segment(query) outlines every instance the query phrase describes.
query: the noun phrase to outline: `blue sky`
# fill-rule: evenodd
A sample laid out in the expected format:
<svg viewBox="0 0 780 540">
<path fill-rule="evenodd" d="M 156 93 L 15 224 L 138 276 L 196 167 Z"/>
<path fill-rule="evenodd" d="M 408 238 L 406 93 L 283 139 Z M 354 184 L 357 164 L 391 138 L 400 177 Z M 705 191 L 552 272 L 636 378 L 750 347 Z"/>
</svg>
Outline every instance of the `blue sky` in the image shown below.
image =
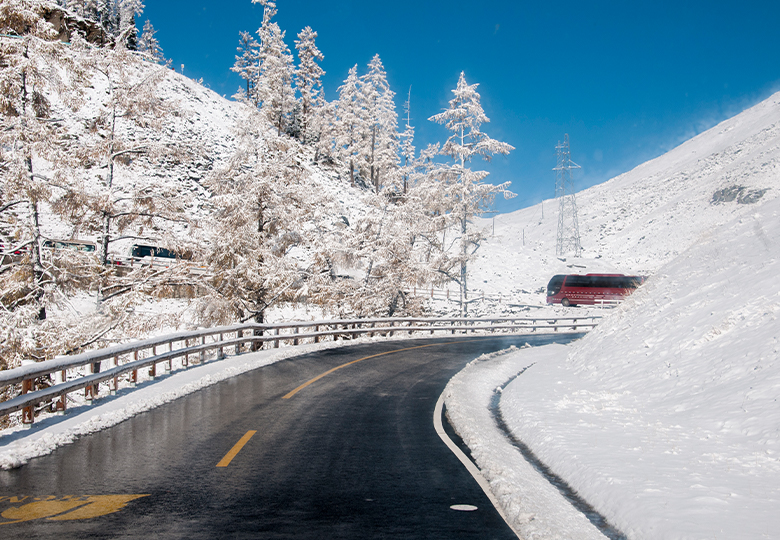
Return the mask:
<svg viewBox="0 0 780 540">
<path fill-rule="evenodd" d="M 694 135 L 764 99 L 780 88 L 780 1 L 717 1 L 527 1 L 397 0 L 379 3 L 362 0 L 278 0 L 276 20 L 285 33 L 291 51 L 298 32 L 307 25 L 319 33 L 317 43 L 325 58 L 322 63 L 326 98 L 332 100 L 353 64 L 362 72 L 375 53 L 381 56 L 400 113 L 410 87 L 417 148 L 447 139 L 446 129 L 426 119 L 445 108 L 462 70 L 469 83 L 479 83 L 483 106 L 491 122 L 482 126 L 487 135 L 514 145 L 517 150 L 488 164 L 474 163 L 473 167 L 490 171 L 489 182 L 511 181 L 517 199 L 496 202 L 497 211 L 509 212 L 554 196 L 555 145 L 569 133 L 572 159 L 583 167 L 574 177 L 578 190 L 604 181 L 670 149 Z M 138 28 L 148 18 L 153 24 L 164 53 L 178 71 L 183 63 L 185 74 L 228 98 L 235 93 L 242 81 L 228 69 L 233 65 L 240 31 L 256 32 L 262 20 L 262 7 L 247 0 L 148 0 Z"/>
</svg>

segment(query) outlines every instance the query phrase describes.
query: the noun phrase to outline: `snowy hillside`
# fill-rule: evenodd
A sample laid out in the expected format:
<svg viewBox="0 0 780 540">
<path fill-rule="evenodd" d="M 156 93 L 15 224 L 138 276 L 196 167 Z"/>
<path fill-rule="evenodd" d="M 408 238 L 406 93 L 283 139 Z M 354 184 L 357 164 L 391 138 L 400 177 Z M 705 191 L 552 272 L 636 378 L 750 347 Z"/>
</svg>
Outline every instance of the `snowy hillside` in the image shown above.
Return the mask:
<svg viewBox="0 0 780 540">
<path fill-rule="evenodd" d="M 606 183 L 578 194 L 584 260 L 554 258 L 556 214 L 549 202 L 542 221 L 539 207 L 496 218 L 496 238 L 481 251 L 481 278 L 505 287 L 519 282 L 529 289 L 541 287 L 552 273 L 608 269 L 651 274 L 649 281 L 617 309 L 607 310 L 600 326 L 572 346 L 522 350 L 495 365 L 506 374 L 500 383 L 527 368 L 501 393 L 500 412 L 514 435 L 630 539 L 776 538 L 780 523 L 777 507 L 780 496 L 780 414 L 777 401 L 780 390 L 780 243 L 780 173 L 780 93 L 691 140 L 672 151 Z M 591 534 L 589 526 L 545 529 L 549 516 L 534 517 L 536 512 L 553 512 L 522 502 L 530 487 L 509 462 L 497 466 L 500 448 L 478 459 L 513 515 L 518 529 L 533 538 L 580 538 Z M 493 443 L 490 434 L 461 417 L 466 441 L 481 454 Z M 521 229 L 525 228 L 526 249 L 522 248 Z"/>
<path fill-rule="evenodd" d="M 780 94 L 775 94 L 763 102 L 697 136 L 664 155 L 615 178 L 577 194 L 579 226 L 584 253 L 582 259 L 559 260 L 555 255 L 558 209 L 554 200 L 495 218 L 495 236 L 477 252 L 478 259 L 472 266 L 472 282 L 475 288 L 484 288 L 486 292 L 497 292 L 502 288 L 516 288 L 531 292 L 544 287 L 551 276 L 557 273 L 616 271 L 627 273 L 650 274 L 736 216 L 752 212 L 759 203 L 780 196 Z M 554 172 L 550 171 L 550 192 L 554 185 Z M 513 189 L 521 192 L 523 184 L 514 184 Z M 484 226 L 493 227 L 492 220 L 484 220 Z M 543 301 L 543 295 L 534 295 L 535 301 Z"/>
<path fill-rule="evenodd" d="M 175 156 L 152 161 L 143 156 L 132 159 L 128 167 L 117 167 L 115 181 L 120 186 L 153 184 L 160 189 L 168 189 L 180 194 L 190 204 L 185 217 L 196 226 L 213 212 L 209 200 L 212 196 L 204 186 L 204 181 L 231 158 L 237 149 L 236 135 L 240 124 L 250 114 L 245 105 L 226 99 L 201 84 L 169 69 L 158 86 L 160 98 L 175 107 L 176 112 L 166 117 L 161 133 L 151 129 L 128 128 L 127 137 L 132 140 L 145 137 L 157 141 L 165 139 L 174 146 L 189 152 L 189 159 L 179 159 Z M 359 193 L 338 179 L 338 175 L 330 168 L 308 164 L 307 149 L 301 149 L 300 161 L 312 190 L 321 193 L 323 202 L 333 203 L 333 214 L 353 216 L 360 213 Z M 106 90 L 97 77 L 85 98 L 85 104 L 76 115 L 68 115 L 68 130 L 88 139 L 90 120 L 101 106 L 101 99 Z M 52 238 L 68 238 L 75 234 L 52 215 L 48 215 L 43 224 L 45 234 Z M 174 226 L 157 231 L 161 242 L 168 240 L 167 235 L 172 233 L 177 240 L 185 243 L 194 238 L 202 239 L 202 235 L 194 235 L 189 227 Z M 110 249 L 116 255 L 126 255 L 132 240 L 116 242 Z M 97 237 L 75 231 L 79 238 L 94 241 Z M 142 72 L 135 76 L 140 78 L 146 74 Z"/>
</svg>

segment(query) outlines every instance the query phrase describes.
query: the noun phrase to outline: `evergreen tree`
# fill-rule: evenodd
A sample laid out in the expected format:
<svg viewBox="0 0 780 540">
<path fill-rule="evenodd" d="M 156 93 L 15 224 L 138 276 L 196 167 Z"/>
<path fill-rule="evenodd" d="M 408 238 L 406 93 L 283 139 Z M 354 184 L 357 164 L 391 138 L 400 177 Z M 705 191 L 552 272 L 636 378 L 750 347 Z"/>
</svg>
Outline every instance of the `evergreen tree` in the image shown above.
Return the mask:
<svg viewBox="0 0 780 540">
<path fill-rule="evenodd" d="M 263 323 L 265 310 L 285 293 L 301 282 L 305 272 L 289 254 L 291 249 L 305 242 L 305 231 L 312 229 L 303 225 L 310 219 L 312 195 L 305 188 L 301 167 L 297 163 L 298 145 L 288 137 L 268 133 L 267 121 L 261 111 L 251 107 L 237 135 L 238 147 L 231 159 L 208 179 L 207 185 L 214 194 L 213 202 L 216 212 L 213 235 L 218 240 L 213 243 L 207 257 L 214 276 L 206 296 L 199 299 L 203 321 L 211 323 L 253 320 Z"/>
<path fill-rule="evenodd" d="M 400 142 L 401 166 L 399 170 L 401 181 L 400 191 L 404 196 L 408 193 L 410 179 L 415 168 L 414 127 L 410 125 L 411 120 L 410 116 L 411 102 L 411 87 L 407 100 L 404 104 L 405 120 L 405 124 L 404 131 L 399 135 Z"/>
<path fill-rule="evenodd" d="M 467 309 L 467 264 L 479 246 L 484 234 L 471 226 L 471 219 L 489 208 L 496 194 L 501 193 L 507 198 L 515 196 L 508 189 L 509 181 L 497 186 L 483 182 L 489 173 L 485 171 L 474 171 L 467 167 L 474 157 L 481 157 L 488 161 L 496 154 L 506 155 L 515 148 L 506 143 L 492 139 L 480 130 L 482 124 L 490 121 L 480 105 L 480 96 L 476 90 L 478 84 L 468 85 L 465 79 L 465 74 L 461 73 L 457 86 L 453 91 L 455 96 L 449 103 L 449 108 L 429 119 L 446 127 L 451 133 L 439 153 L 452 159 L 451 163 L 434 168 L 430 174 L 438 179 L 441 196 L 449 204 L 445 211 L 452 217 L 460 234 L 458 259 L 460 270 L 458 274 L 450 274 L 450 278 L 459 284 L 461 300 L 461 314 L 465 316 Z"/>
<path fill-rule="evenodd" d="M 155 36 L 156 32 L 149 20 L 146 20 L 139 43 L 139 51 L 147 55 L 156 62 L 161 62 L 165 60 L 159 43 Z"/>
<path fill-rule="evenodd" d="M 259 70 L 255 90 L 260 107 L 268 119 L 277 129 L 277 135 L 285 132 L 292 113 L 297 103 L 292 86 L 293 76 L 293 62 L 291 53 L 284 41 L 285 34 L 276 23 L 271 21 L 277 11 L 275 4 L 272 0 L 257 0 L 265 7 L 263 23 L 258 32 L 260 48 L 259 55 Z"/>
<path fill-rule="evenodd" d="M 255 39 L 247 32 L 241 31 L 239 43 L 237 50 L 236 62 L 231 69 L 246 81 L 246 89 L 244 94 L 239 96 L 250 100 L 256 107 L 260 105 L 257 99 L 257 94 L 254 89 L 257 83 L 259 68 L 259 45 Z"/>
<path fill-rule="evenodd" d="M 343 85 L 339 87 L 339 97 L 336 106 L 336 114 L 334 119 L 333 134 L 336 157 L 346 165 L 351 185 L 356 185 L 356 170 L 361 153 L 361 146 L 363 135 L 365 131 L 365 122 L 362 107 L 362 102 L 360 90 L 360 81 L 357 75 L 357 64 L 351 68 Z"/>
<path fill-rule="evenodd" d="M 380 191 L 384 179 L 397 169 L 398 161 L 397 151 L 398 147 L 397 118 L 394 101 L 394 92 L 390 89 L 382 63 L 379 55 L 375 55 L 369 64 L 367 74 L 361 77 L 362 105 L 366 129 L 363 133 L 362 158 L 361 162 L 367 169 L 369 178 L 376 192 Z"/>
<path fill-rule="evenodd" d="M 133 51 L 138 49 L 138 38 L 135 17 L 142 14 L 144 6 L 141 0 L 117 0 L 119 5 L 117 10 L 119 17 L 119 34 L 125 38 L 125 45 L 128 49 Z"/>
<path fill-rule="evenodd" d="M 41 18 L 50 4 L 39 0 L 21 0 L 0 5 L 0 32 L 20 35 L 22 39 L 0 40 L 0 131 L 0 235 L 4 253 L 22 253 L 19 262 L 0 267 L 0 300 L 6 312 L 16 312 L 42 320 L 46 318 L 46 307 L 52 300 L 50 295 L 62 276 L 42 254 L 43 241 L 42 230 L 43 212 L 56 191 L 70 183 L 72 170 L 76 166 L 69 153 L 69 135 L 63 121 L 53 115 L 52 97 L 57 96 L 59 102 L 70 108 L 78 107 L 84 74 L 76 56 L 83 46 L 77 35 L 71 48 L 62 47 L 52 26 Z M 41 162 L 47 162 L 53 165 L 42 169 Z"/>
<path fill-rule="evenodd" d="M 318 140 L 321 127 L 321 112 L 324 102 L 322 91 L 321 78 L 325 73 L 318 63 L 322 61 L 324 57 L 315 44 L 317 33 L 307 26 L 298 35 L 298 39 L 295 43 L 298 52 L 299 64 L 295 78 L 297 88 L 301 96 L 300 104 L 301 116 L 301 139 L 304 143 Z"/>
</svg>

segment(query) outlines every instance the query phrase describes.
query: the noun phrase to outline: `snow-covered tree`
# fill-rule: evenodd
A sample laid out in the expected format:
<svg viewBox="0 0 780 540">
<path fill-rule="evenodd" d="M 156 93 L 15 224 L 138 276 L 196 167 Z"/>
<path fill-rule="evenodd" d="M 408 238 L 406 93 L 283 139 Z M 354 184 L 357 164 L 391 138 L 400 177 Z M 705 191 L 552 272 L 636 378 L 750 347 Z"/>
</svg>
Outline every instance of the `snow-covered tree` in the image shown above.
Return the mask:
<svg viewBox="0 0 780 540">
<path fill-rule="evenodd" d="M 0 32 L 21 37 L 0 39 L 0 201 L 0 350 L 0 368 L 15 367 L 21 359 L 48 359 L 83 341 L 83 332 L 70 332 L 52 316 L 53 307 L 62 305 L 78 291 L 90 291 L 100 267 L 93 255 L 73 250 L 55 251 L 48 247 L 56 203 L 73 187 L 81 164 L 74 152 L 68 119 L 82 103 L 82 91 L 88 84 L 82 60 L 87 45 L 76 35 L 69 46 L 59 43 L 55 32 L 42 16 L 52 6 L 49 2 L 21 0 L 13 3 L 0 3 Z"/>
<path fill-rule="evenodd" d="M 145 54 L 154 61 L 159 62 L 164 62 L 165 59 L 159 42 L 155 36 L 156 31 L 149 20 L 147 19 L 144 24 L 140 40 L 138 46 L 139 51 Z"/>
<path fill-rule="evenodd" d="M 349 70 L 348 76 L 343 85 L 338 88 L 339 96 L 336 106 L 336 111 L 332 130 L 335 148 L 335 156 L 346 165 L 351 185 L 356 185 L 356 169 L 359 165 L 363 135 L 366 131 L 366 124 L 362 107 L 361 84 L 357 74 L 357 64 Z"/>
<path fill-rule="evenodd" d="M 259 106 L 258 98 L 254 89 L 257 82 L 259 67 L 259 45 L 250 33 L 242 31 L 240 35 L 239 45 L 237 49 L 238 54 L 234 66 L 230 68 L 246 81 L 246 91 L 238 97 L 249 99 L 255 106 Z"/>
<path fill-rule="evenodd" d="M 214 194 L 211 202 L 215 208 L 213 240 L 206 256 L 214 277 L 210 282 L 207 294 L 199 299 L 201 316 L 206 323 L 253 320 L 263 323 L 265 310 L 287 293 L 292 295 L 306 277 L 305 269 L 289 253 L 304 242 L 307 228 L 304 224 L 311 219 L 313 194 L 306 187 L 302 168 L 297 163 L 296 156 L 300 149 L 298 143 L 286 136 L 269 133 L 266 117 L 254 108 L 250 108 L 237 136 L 238 148 L 226 165 L 215 171 L 206 184 Z"/>
<path fill-rule="evenodd" d="M 361 79 L 361 96 L 366 129 L 363 133 L 363 143 L 361 147 L 361 163 L 367 170 L 369 178 L 375 189 L 378 193 L 385 178 L 397 169 L 398 161 L 398 146 L 397 117 L 394 100 L 394 92 L 390 89 L 382 63 L 379 55 L 375 55 L 369 64 L 368 71 Z"/>
<path fill-rule="evenodd" d="M 254 90 L 256 94 L 256 100 L 268 119 L 277 129 L 277 135 L 286 132 L 292 114 L 297 104 L 292 86 L 294 71 L 292 54 L 284 41 L 285 33 L 272 19 L 277 12 L 275 3 L 271 0 L 256 0 L 265 7 L 263 22 L 258 32 L 260 46 L 258 55 L 259 67 L 257 79 Z"/>
<path fill-rule="evenodd" d="M 399 169 L 399 174 L 401 181 L 400 191 L 404 196 L 408 193 L 410 178 L 414 171 L 415 165 L 414 128 L 411 124 L 411 87 L 407 99 L 404 104 L 405 120 L 404 130 L 399 136 L 400 142 L 399 146 L 401 162 Z"/>
<path fill-rule="evenodd" d="M 173 186 L 154 182 L 131 181 L 133 161 L 140 160 L 163 164 L 167 161 L 186 161 L 197 148 L 190 146 L 184 149 L 162 134 L 165 121 L 176 109 L 175 102 L 163 99 L 159 94 L 160 84 L 168 74 L 167 68 L 143 62 L 138 54 L 126 49 L 120 40 L 113 48 L 92 49 L 84 61 L 95 73 L 93 85 L 105 90 L 98 95 L 103 100 L 92 109 L 86 132 L 79 138 L 78 157 L 87 168 L 97 172 L 69 190 L 58 204 L 65 211 L 69 211 L 71 221 L 81 229 L 98 237 L 98 259 L 105 268 L 110 261 L 110 246 L 119 240 L 134 239 L 149 243 L 165 242 L 166 238 L 154 230 L 160 228 L 160 224 L 185 223 L 184 212 L 188 202 Z M 107 270 L 102 273 L 98 292 L 98 302 L 133 289 L 125 280 L 116 281 L 114 273 Z M 149 284 L 148 276 L 138 276 Z M 155 278 L 165 278 L 161 273 Z"/>
<path fill-rule="evenodd" d="M 17 39 L 0 39 L 0 150 L 0 241 L 3 245 L 3 263 L 7 262 L 5 254 L 20 253 L 21 257 L 9 257 L 13 262 L 0 266 L 0 301 L 7 312 L 19 311 L 41 320 L 46 318 L 46 306 L 51 300 L 49 295 L 62 275 L 43 257 L 42 212 L 56 192 L 71 181 L 70 173 L 75 165 L 68 154 L 68 133 L 63 119 L 54 116 L 53 96 L 67 109 L 78 107 L 80 94 L 78 89 L 83 73 L 74 53 L 84 45 L 77 39 L 69 49 L 56 40 L 56 32 L 41 16 L 52 4 L 37 0 L 21 0 L 11 5 L 4 3 L 0 6 L 0 33 L 20 35 Z"/>
<path fill-rule="evenodd" d="M 468 85 L 462 72 L 447 110 L 433 116 L 429 120 L 444 125 L 451 134 L 440 150 L 440 154 L 451 158 L 451 162 L 435 168 L 430 174 L 438 180 L 440 197 L 446 202 L 446 213 L 453 219 L 460 234 L 458 252 L 459 274 L 451 273 L 448 277 L 459 284 L 461 299 L 461 313 L 465 316 L 467 308 L 467 265 L 483 239 L 485 234 L 471 225 L 471 219 L 489 208 L 496 194 L 502 194 L 508 199 L 515 195 L 509 191 L 509 181 L 498 186 L 483 182 L 489 173 L 485 171 L 475 171 L 466 166 L 477 156 L 489 161 L 496 154 L 506 155 L 514 148 L 509 144 L 492 139 L 481 131 L 482 124 L 489 122 L 480 103 L 480 95 L 476 91 L 478 84 Z"/>
<path fill-rule="evenodd" d="M 296 87 L 301 96 L 300 100 L 301 118 L 301 140 L 305 143 L 318 140 L 321 128 L 322 120 L 322 109 L 325 101 L 322 94 L 321 78 L 325 73 L 318 63 L 322 61 L 324 57 L 315 44 L 317 33 L 307 26 L 298 35 L 298 39 L 295 43 L 298 52 L 299 64 L 295 76 Z"/>
</svg>

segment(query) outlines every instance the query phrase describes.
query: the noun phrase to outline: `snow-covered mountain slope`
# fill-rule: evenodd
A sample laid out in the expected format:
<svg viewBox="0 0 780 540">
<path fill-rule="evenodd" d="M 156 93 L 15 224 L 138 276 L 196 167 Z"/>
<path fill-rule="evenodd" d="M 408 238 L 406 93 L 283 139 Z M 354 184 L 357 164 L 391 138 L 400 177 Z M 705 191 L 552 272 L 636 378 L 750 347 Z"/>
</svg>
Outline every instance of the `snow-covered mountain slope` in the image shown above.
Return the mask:
<svg viewBox="0 0 780 540">
<path fill-rule="evenodd" d="M 114 185 L 120 188 L 129 186 L 150 185 L 180 194 L 182 202 L 187 204 L 186 217 L 191 223 L 186 226 L 168 222 L 154 231 L 145 230 L 145 235 L 157 235 L 163 243 L 172 237 L 186 243 L 188 239 L 202 236 L 193 235 L 192 225 L 204 221 L 213 211 L 209 202 L 211 194 L 204 186 L 205 180 L 228 161 L 237 150 L 237 134 L 241 124 L 251 114 L 246 105 L 224 98 L 201 84 L 172 70 L 165 70 L 164 76 L 157 86 L 157 93 L 173 112 L 165 116 L 162 127 L 140 127 L 127 122 L 119 122 L 118 135 L 128 147 L 133 141 L 167 144 L 171 149 L 171 156 L 161 155 L 156 151 L 153 159 L 144 154 L 128 154 L 126 162 L 114 169 Z M 341 215 L 352 217 L 361 213 L 360 192 L 341 179 L 333 167 L 313 163 L 313 150 L 301 146 L 299 159 L 312 193 L 321 193 L 322 206 L 337 218 Z M 98 144 L 103 136 L 94 134 L 94 120 L 106 102 L 107 82 L 100 74 L 95 74 L 83 98 L 83 105 L 74 113 L 66 109 L 56 95 L 51 96 L 72 137 Z M 96 240 L 95 234 L 71 229 L 53 214 L 48 213 L 42 225 L 45 236 L 52 238 L 70 238 L 75 236 L 85 240 Z M 83 173 L 86 182 L 105 177 L 107 168 L 104 163 L 96 163 L 97 167 L 86 168 Z M 160 66 L 143 64 L 129 71 L 130 77 L 140 81 Z M 125 255 L 133 240 L 113 242 L 109 250 L 116 255 Z M 51 165 L 39 159 L 35 165 L 42 170 L 49 170 Z"/>
<path fill-rule="evenodd" d="M 495 236 L 481 247 L 471 268 L 473 288 L 483 288 L 488 292 L 517 289 L 537 292 L 555 273 L 579 273 L 609 271 L 628 273 L 651 274 L 676 256 L 703 239 L 716 228 L 737 216 L 752 212 L 758 203 L 773 199 L 780 195 L 780 92 L 757 105 L 697 136 L 669 152 L 607 182 L 577 193 L 579 228 L 584 251 L 581 259 L 567 258 L 565 262 L 555 256 L 558 216 L 557 202 L 552 200 L 483 222 L 486 227 L 495 226 Z M 554 174 L 551 170 L 550 191 L 554 185 Z M 521 184 L 512 186 L 515 191 L 522 191 Z M 543 295 L 535 295 L 536 301 L 543 301 Z"/>
<path fill-rule="evenodd" d="M 606 183 L 578 194 L 581 232 L 586 258 L 562 261 L 554 257 L 557 216 L 546 207 L 543 221 L 538 208 L 497 217 L 496 239 L 483 247 L 480 270 L 484 278 L 513 271 L 517 281 L 498 283 L 506 287 L 518 282 L 539 288 L 552 273 L 608 269 L 651 274 L 649 281 L 619 307 L 605 312 L 601 324 L 580 341 L 553 354 L 531 349 L 516 353 L 516 372 L 528 368 L 503 391 L 500 407 L 507 425 L 539 458 L 631 539 L 776 538 L 780 522 L 777 506 L 780 496 L 780 410 L 777 402 L 780 392 L 780 244 L 780 93 L 691 140 L 672 151 Z M 505 491 L 509 475 L 496 479 Z M 526 249 L 519 234 L 526 227 Z M 578 538 L 577 531 L 569 530 L 567 537 Z"/>
</svg>

